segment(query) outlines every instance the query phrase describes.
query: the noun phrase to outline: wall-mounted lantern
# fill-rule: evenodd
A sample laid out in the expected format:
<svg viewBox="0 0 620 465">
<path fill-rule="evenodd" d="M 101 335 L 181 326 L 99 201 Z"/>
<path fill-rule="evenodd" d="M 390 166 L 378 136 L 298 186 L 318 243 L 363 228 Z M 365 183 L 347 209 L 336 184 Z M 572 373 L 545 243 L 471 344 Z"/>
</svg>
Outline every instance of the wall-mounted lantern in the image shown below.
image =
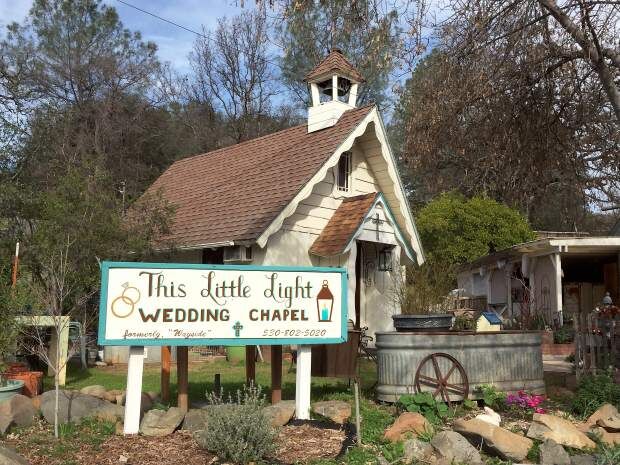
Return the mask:
<svg viewBox="0 0 620 465">
<path fill-rule="evenodd" d="M 393 266 L 392 247 L 385 247 L 379 252 L 378 261 L 378 271 L 389 272 L 393 271 Z"/>
</svg>

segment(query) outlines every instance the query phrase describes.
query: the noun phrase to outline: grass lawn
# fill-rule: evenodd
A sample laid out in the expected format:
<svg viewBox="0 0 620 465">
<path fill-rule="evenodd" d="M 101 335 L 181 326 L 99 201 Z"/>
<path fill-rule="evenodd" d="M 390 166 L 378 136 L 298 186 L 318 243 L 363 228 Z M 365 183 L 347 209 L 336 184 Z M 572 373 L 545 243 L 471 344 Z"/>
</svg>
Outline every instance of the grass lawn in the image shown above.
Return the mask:
<svg viewBox="0 0 620 465">
<path fill-rule="evenodd" d="M 222 359 L 212 361 L 202 362 L 190 362 L 189 369 L 189 390 L 190 402 L 199 402 L 204 401 L 206 392 L 213 390 L 214 374 L 221 374 L 221 383 L 225 393 L 234 392 L 241 387 L 245 381 L 245 367 L 244 362 L 230 363 Z M 98 367 L 82 370 L 78 367 L 70 365 L 68 369 L 66 389 L 78 389 L 91 385 L 102 385 L 107 389 L 126 389 L 127 366 Z M 324 378 L 312 378 L 312 399 L 316 400 L 353 395 L 347 379 Z M 372 388 L 376 380 L 376 367 L 371 361 L 361 360 L 360 373 L 362 392 L 369 397 L 373 397 Z M 160 365 L 145 365 L 143 377 L 143 391 L 160 391 Z M 283 367 L 282 394 L 284 399 L 294 399 L 295 391 L 295 370 L 289 371 L 290 362 L 284 362 Z M 263 387 L 269 400 L 270 397 L 270 364 L 256 362 L 256 382 Z M 172 405 L 176 404 L 176 370 L 173 363 L 171 377 Z M 53 378 L 45 378 L 45 389 L 52 389 Z"/>
</svg>

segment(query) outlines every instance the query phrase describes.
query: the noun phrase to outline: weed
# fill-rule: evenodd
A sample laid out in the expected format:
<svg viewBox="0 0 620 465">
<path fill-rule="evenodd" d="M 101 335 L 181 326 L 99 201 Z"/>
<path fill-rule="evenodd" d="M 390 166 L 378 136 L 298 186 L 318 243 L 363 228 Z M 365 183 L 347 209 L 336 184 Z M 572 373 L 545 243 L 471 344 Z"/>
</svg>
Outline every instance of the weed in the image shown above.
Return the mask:
<svg viewBox="0 0 620 465">
<path fill-rule="evenodd" d="M 434 425 L 438 425 L 443 421 L 450 418 L 454 415 L 445 403 L 437 401 L 430 392 L 422 392 L 411 395 L 409 394 L 402 395 L 398 401 L 400 406 L 407 411 L 421 413 L 428 421 Z"/>
<path fill-rule="evenodd" d="M 529 450 L 526 457 L 529 461 L 533 463 L 537 463 L 539 462 L 540 454 L 540 446 L 542 442 L 538 440 L 533 440 L 533 444 L 531 448 Z"/>
<path fill-rule="evenodd" d="M 604 445 L 600 443 L 598 449 L 597 447 L 596 462 L 597 465 L 617 465 L 620 461 L 620 443 L 613 446 Z"/>
<path fill-rule="evenodd" d="M 575 413 L 584 417 L 591 415 L 597 409 L 606 402 L 616 406 L 620 405 L 620 385 L 615 383 L 611 372 L 597 375 L 589 375 L 584 377 L 579 384 L 572 402 L 572 408 Z"/>
<path fill-rule="evenodd" d="M 397 442 L 395 443 L 386 444 L 380 447 L 381 453 L 386 460 L 390 463 L 396 462 L 397 461 L 404 456 L 404 446 L 402 442 Z"/>
<path fill-rule="evenodd" d="M 357 447 L 349 449 L 345 457 L 346 465 L 360 465 L 377 464 L 377 452 L 369 448 Z"/>
</svg>

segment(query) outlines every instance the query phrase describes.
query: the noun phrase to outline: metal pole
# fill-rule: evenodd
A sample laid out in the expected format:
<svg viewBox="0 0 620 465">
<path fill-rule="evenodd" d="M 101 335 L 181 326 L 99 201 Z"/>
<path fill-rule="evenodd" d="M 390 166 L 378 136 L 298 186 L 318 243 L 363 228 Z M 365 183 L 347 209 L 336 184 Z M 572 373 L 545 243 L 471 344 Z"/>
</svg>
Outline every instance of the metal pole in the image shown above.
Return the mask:
<svg viewBox="0 0 620 465">
<path fill-rule="evenodd" d="M 355 399 L 356 419 L 355 417 L 356 425 L 356 429 L 357 443 L 360 448 L 362 444 L 361 433 L 361 421 L 360 406 L 360 402 L 359 383 L 357 378 L 355 378 L 354 383 L 354 395 Z"/>
</svg>

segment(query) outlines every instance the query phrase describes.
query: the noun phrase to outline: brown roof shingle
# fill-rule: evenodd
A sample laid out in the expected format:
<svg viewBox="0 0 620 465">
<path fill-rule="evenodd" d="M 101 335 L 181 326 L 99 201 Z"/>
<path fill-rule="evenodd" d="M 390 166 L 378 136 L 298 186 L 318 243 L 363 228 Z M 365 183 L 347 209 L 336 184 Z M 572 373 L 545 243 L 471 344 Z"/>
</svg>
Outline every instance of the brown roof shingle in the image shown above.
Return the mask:
<svg viewBox="0 0 620 465">
<path fill-rule="evenodd" d="M 231 241 L 254 242 L 268 226 L 329 158 L 374 106 L 370 105 L 345 112 L 334 126 L 310 133 L 304 124 L 225 148 L 177 161 L 158 178 L 147 191 L 147 195 L 161 189 L 164 199 L 177 207 L 170 234 L 159 240 L 173 243 L 176 247 L 187 247 Z"/>
<path fill-rule="evenodd" d="M 345 57 L 340 50 L 334 49 L 321 62 L 306 75 L 305 80 L 309 81 L 313 79 L 324 75 L 333 71 L 339 71 L 344 75 L 354 79 L 356 81 L 361 83 L 366 82 L 364 78 L 358 71 Z"/>
<path fill-rule="evenodd" d="M 378 194 L 375 192 L 344 199 L 341 204 L 331 217 L 328 223 L 310 248 L 310 252 L 318 256 L 327 257 L 341 254 L 361 224 L 363 220 L 375 201 Z"/>
</svg>

